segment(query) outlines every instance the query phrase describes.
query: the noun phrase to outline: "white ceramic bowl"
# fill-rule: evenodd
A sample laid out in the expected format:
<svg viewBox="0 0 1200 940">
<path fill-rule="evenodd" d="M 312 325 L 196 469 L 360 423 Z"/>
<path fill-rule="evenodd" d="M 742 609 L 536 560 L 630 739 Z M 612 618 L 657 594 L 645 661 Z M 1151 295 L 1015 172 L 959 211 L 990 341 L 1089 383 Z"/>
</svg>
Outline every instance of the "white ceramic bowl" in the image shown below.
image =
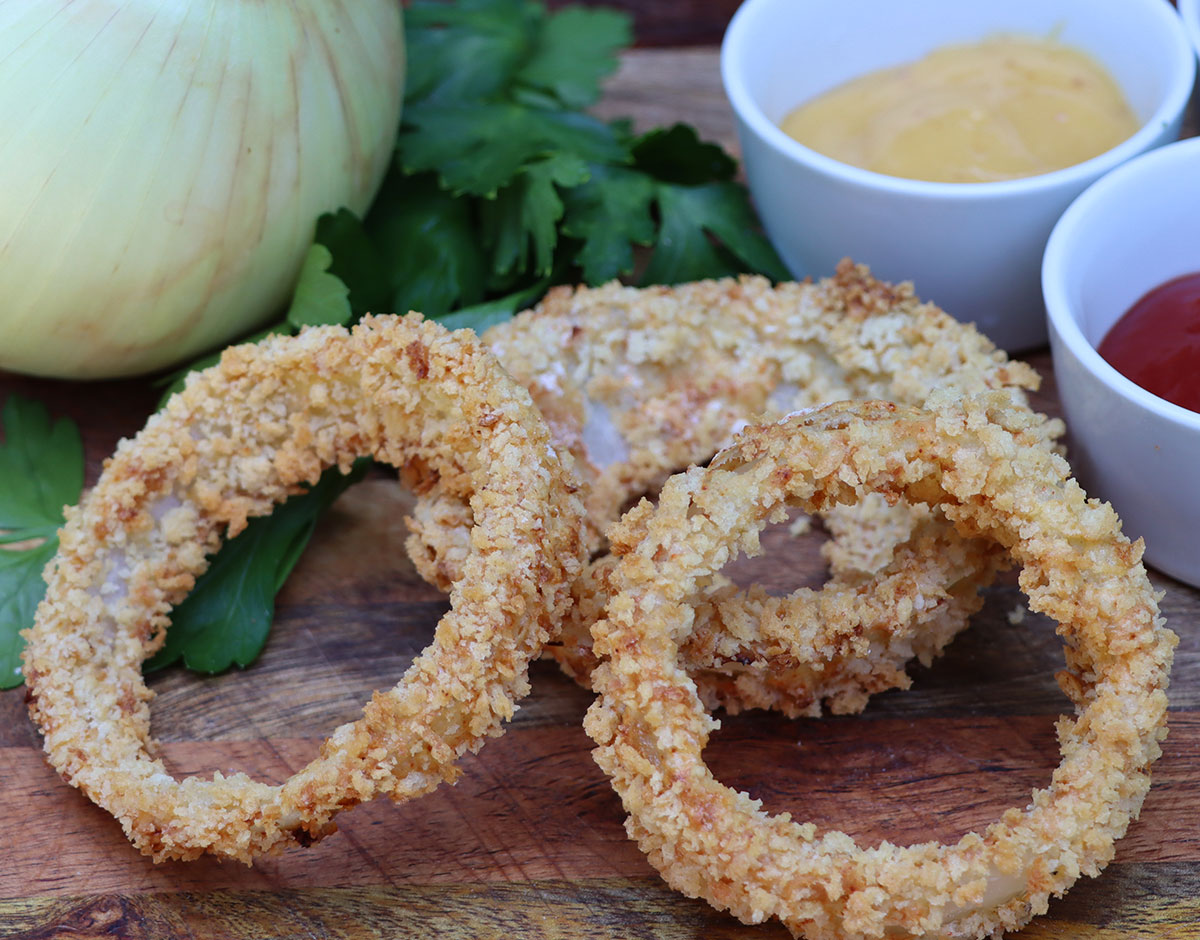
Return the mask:
<svg viewBox="0 0 1200 940">
<path fill-rule="evenodd" d="M 1177 6 L 1186 32 L 1195 50 L 1200 54 L 1200 0 L 1177 0 Z"/>
<path fill-rule="evenodd" d="M 1200 415 L 1149 393 L 1116 371 L 1095 350 L 1114 322 L 1149 290 L 1175 277 L 1200 271 L 1200 138 L 1190 138 L 1136 158 L 1092 185 L 1066 210 L 1048 240 L 1042 275 L 1055 374 L 1068 425 L 1072 466 L 1089 494 L 1110 501 L 1123 519 L 1126 534 L 1145 537 L 1147 563 L 1179 579 L 1200 587 Z"/>
<path fill-rule="evenodd" d="M 972 321 L 1000 346 L 1013 352 L 1043 344 L 1047 333 L 1038 276 L 1045 240 L 1061 212 L 1092 180 L 1137 154 L 1175 139 L 1194 82 L 1196 60 L 1175 10 L 1164 0 L 1006 0 L 987 4 L 962 0 L 749 0 L 739 8 L 725 35 L 721 58 L 723 82 L 736 116 L 747 178 L 768 235 L 794 275 L 827 276 L 844 255 L 866 263 L 884 280 L 913 280 L 918 293 L 962 320 Z M 821 155 L 786 136 L 777 123 L 798 104 L 862 73 L 914 60 L 946 44 L 976 41 L 1003 32 L 1050 36 L 1089 52 L 1112 73 L 1143 125 L 1134 136 L 1100 156 L 1057 172 L 1011 181 L 959 184 L 907 180 L 862 170 Z"/>
</svg>

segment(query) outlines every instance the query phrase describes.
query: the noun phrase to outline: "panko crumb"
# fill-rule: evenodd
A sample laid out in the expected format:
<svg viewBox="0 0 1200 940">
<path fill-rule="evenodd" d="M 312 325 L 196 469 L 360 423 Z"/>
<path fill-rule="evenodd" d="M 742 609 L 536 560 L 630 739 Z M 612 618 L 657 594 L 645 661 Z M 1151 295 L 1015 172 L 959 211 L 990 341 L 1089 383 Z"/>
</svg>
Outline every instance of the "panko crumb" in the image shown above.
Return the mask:
<svg viewBox="0 0 1200 940">
<path fill-rule="evenodd" d="M 787 530 L 790 537 L 795 538 L 801 538 L 812 532 L 814 527 L 813 518 L 810 514 L 802 513 L 796 516 L 789 524 Z"/>
</svg>

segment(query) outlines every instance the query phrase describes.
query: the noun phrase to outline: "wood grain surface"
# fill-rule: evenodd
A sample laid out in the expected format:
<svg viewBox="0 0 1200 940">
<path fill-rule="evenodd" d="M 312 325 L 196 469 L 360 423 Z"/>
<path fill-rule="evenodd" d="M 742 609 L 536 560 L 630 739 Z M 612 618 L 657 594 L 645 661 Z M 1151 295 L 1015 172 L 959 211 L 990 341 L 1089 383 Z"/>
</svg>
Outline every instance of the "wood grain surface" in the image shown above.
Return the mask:
<svg viewBox="0 0 1200 940">
<path fill-rule="evenodd" d="M 624 833 L 619 803 L 592 759 L 580 721 L 591 697 L 544 663 L 534 667 L 534 689 L 507 733 L 464 762 L 462 781 L 408 805 L 368 804 L 340 817 L 341 832 L 316 845 L 246 867 L 209 861 L 155 865 L 132 850 L 113 820 L 59 780 L 45 763 L 20 690 L 0 693 L 0 804 L 5 822 L 0 859 L 0 938 L 393 938 L 762 938 L 786 937 L 779 925 L 745 926 L 665 887 Z M 759 714 L 727 719 L 706 753 L 719 777 L 764 799 L 769 810 L 788 810 L 866 840 L 951 839 L 1025 800 L 1058 761 L 1052 722 L 1066 704 L 1052 677 L 1063 659 L 1051 624 L 1038 616 L 1010 617 L 1023 603 L 1011 579 L 996 587 L 970 629 L 932 669 L 915 668 L 913 689 L 879 696 L 861 717 L 795 721 Z M 277 782 L 304 763 L 335 724 L 355 717 L 373 689 L 390 686 L 430 635 L 446 601 L 417 578 L 403 551 L 405 494 L 387 479 L 372 479 L 350 490 L 327 517 L 280 598 L 278 621 L 263 658 L 249 670 L 206 679 L 175 670 L 155 677 L 154 726 L 169 765 L 178 773 L 242 769 Z M 1168 622 L 1181 636 L 1171 688 L 1171 729 L 1146 807 L 1101 878 L 1086 879 L 1019 936 L 1033 938 L 1200 938 L 1200 593 L 1156 574 Z M 712 50 L 635 50 L 611 85 L 601 111 L 631 115 L 643 125 L 688 119 L 706 136 L 736 146 Z M 92 478 L 118 438 L 137 431 L 157 396 L 145 382 L 72 384 L 0 376 L 0 398 L 18 390 L 81 422 Z M 741 572 L 781 589 L 822 579 L 816 534 L 797 540 L 780 526 L 767 533 L 767 555 Z M 1048 378 L 1039 402 L 1043 410 L 1058 411 L 1047 353 L 1030 357 Z"/>
</svg>

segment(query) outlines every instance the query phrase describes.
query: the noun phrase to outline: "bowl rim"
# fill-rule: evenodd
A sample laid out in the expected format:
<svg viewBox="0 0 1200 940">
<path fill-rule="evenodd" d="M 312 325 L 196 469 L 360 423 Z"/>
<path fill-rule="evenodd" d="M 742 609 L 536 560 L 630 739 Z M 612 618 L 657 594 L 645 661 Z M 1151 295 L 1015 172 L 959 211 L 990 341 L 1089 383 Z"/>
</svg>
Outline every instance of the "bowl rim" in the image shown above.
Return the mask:
<svg viewBox="0 0 1200 940">
<path fill-rule="evenodd" d="M 720 69 L 725 92 L 737 117 L 762 141 L 793 161 L 806 164 L 826 175 L 851 184 L 919 197 L 933 197 L 951 201 L 999 199 L 1014 195 L 1028 195 L 1089 181 L 1149 148 L 1164 128 L 1181 116 L 1191 96 L 1196 79 L 1197 55 L 1178 13 L 1165 0 L 1124 0 L 1131 4 L 1137 1 L 1147 16 L 1157 17 L 1171 35 L 1172 78 L 1156 109 L 1133 135 L 1106 151 L 1080 163 L 1046 173 L 1002 181 L 956 183 L 906 179 L 859 168 L 819 153 L 793 139 L 767 118 L 744 81 L 746 59 L 753 53 L 753 37 L 764 19 L 769 22 L 773 4 L 800 2 L 796 0 L 744 0 L 735 12 L 724 35 L 720 52 Z"/>
<path fill-rule="evenodd" d="M 1059 219 L 1049 237 L 1042 261 L 1042 288 L 1049 326 L 1079 363 L 1095 378 L 1121 397 L 1164 419 L 1187 428 L 1200 431 L 1200 414 L 1155 395 L 1122 374 L 1099 354 L 1098 350 L 1086 336 L 1073 312 L 1075 306 L 1069 301 L 1063 274 L 1074 247 L 1076 232 L 1085 224 L 1092 209 L 1106 200 L 1130 180 L 1159 172 L 1163 165 L 1171 165 L 1181 161 L 1200 161 L 1200 137 L 1192 137 L 1166 145 L 1136 157 L 1097 180 L 1075 199 Z M 1200 273 L 1200 258 L 1196 270 Z"/>
<path fill-rule="evenodd" d="M 1178 12 L 1186 33 L 1193 46 L 1195 53 L 1200 57 L 1200 0 L 1176 0 Z"/>
</svg>

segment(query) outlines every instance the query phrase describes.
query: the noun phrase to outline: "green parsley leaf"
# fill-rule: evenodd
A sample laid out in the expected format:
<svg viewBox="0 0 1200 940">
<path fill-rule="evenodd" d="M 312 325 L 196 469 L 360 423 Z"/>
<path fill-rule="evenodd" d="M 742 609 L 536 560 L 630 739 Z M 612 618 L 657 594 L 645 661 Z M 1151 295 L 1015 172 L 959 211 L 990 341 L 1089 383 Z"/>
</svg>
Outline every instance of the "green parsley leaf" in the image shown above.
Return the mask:
<svg viewBox="0 0 1200 940">
<path fill-rule="evenodd" d="M 58 548 L 57 530 L 63 522 L 63 507 L 78 501 L 84 480 L 84 453 L 78 428 L 66 418 L 52 423 L 44 405 L 13 395 L 6 401 L 2 414 L 3 442 L 0 446 L 0 545 L 33 541 L 32 547 L 0 547 L 0 689 L 21 685 L 21 653 L 25 644 L 19 632 L 32 625 L 34 611 L 47 590 L 41 573 Z"/>
<path fill-rule="evenodd" d="M 354 318 L 358 318 L 368 313 L 390 312 L 391 278 L 385 267 L 374 242 L 359 217 L 348 209 L 342 208 L 335 213 L 325 214 L 318 219 L 315 241 L 329 248 L 332 260 L 328 270 L 349 288 L 349 299 Z M 377 204 L 382 205 L 382 199 L 377 199 Z"/>
<path fill-rule="evenodd" d="M 683 185 L 699 185 L 707 182 L 730 180 L 736 175 L 737 162 L 717 144 L 700 140 L 694 127 L 678 123 L 670 127 L 653 130 L 636 139 L 631 148 L 638 169 L 661 181 Z"/>
<path fill-rule="evenodd" d="M 388 297 L 384 311 L 404 313 L 414 309 L 432 317 L 483 300 L 488 276 L 487 255 L 480 241 L 475 210 L 469 200 L 456 198 L 438 187 L 432 173 L 390 180 L 365 223 L 388 279 Z"/>
<path fill-rule="evenodd" d="M 629 162 L 631 155 L 610 126 L 591 116 L 576 112 L 532 108 L 512 102 L 488 102 L 438 107 L 427 105 L 406 111 L 406 129 L 399 138 L 399 158 L 406 173 L 436 171 L 441 188 L 455 196 L 467 194 L 490 198 L 513 180 L 525 165 L 555 151 L 566 151 L 587 162 Z"/>
<path fill-rule="evenodd" d="M 588 181 L 564 193 L 565 210 L 563 233 L 582 241 L 575 258 L 587 283 L 597 284 L 631 273 L 634 267 L 633 245 L 650 246 L 656 233 L 656 225 L 651 210 L 656 189 L 654 181 L 644 173 L 627 167 L 593 166 Z"/>
<path fill-rule="evenodd" d="M 322 244 L 314 243 L 309 249 L 302 266 L 291 304 L 284 318 L 287 324 L 297 330 L 307 325 L 346 325 L 353 315 L 348 297 L 349 290 L 343 281 L 329 271 L 332 259 L 329 249 Z"/>
<path fill-rule="evenodd" d="M 598 99 L 600 81 L 616 68 L 617 53 L 632 41 L 629 18 L 616 11 L 600 8 L 564 7 L 546 19 L 536 39 L 533 51 L 516 76 L 516 82 L 551 94 L 565 107 L 578 109 L 588 107 Z"/>
<path fill-rule="evenodd" d="M 47 590 L 42 574 L 44 567 L 57 551 L 58 538 L 51 538 L 31 549 L 23 550 L 0 549 L 0 690 L 20 686 L 23 681 L 21 656 L 25 644 L 20 632 L 32 625 L 36 608 Z"/>
<path fill-rule="evenodd" d="M 274 617 L 274 599 L 308 543 L 320 514 L 347 488 L 364 475 L 371 461 L 359 460 L 350 474 L 342 475 L 336 468 L 326 471 L 318 483 L 305 493 L 291 498 L 270 515 L 251 519 L 243 531 L 223 545 L 187 597 L 173 611 L 163 647 L 144 667 L 149 672 L 182 660 L 189 669 L 209 673 L 221 672 L 234 664 L 244 667 L 258 658 Z"/>
<path fill-rule="evenodd" d="M 764 273 L 776 279 L 787 279 L 788 273 L 768 241 L 757 231 L 757 222 L 741 188 L 732 182 L 715 182 L 697 186 L 657 184 L 656 197 L 661 221 L 657 242 L 642 279 L 643 284 L 670 284 L 747 272 Z M 721 241 L 714 244 L 710 235 Z"/>
<path fill-rule="evenodd" d="M 545 107 L 585 108 L 599 97 L 599 81 L 616 67 L 616 53 L 632 39 L 628 16 L 612 10 L 568 6 L 550 14 L 542 4 L 525 0 L 470 0 L 454 3 L 417 1 L 406 10 L 409 50 L 406 106 L 416 106 L 427 100 L 440 106 L 511 96 L 515 99 Z"/>
<path fill-rule="evenodd" d="M 70 420 L 62 419 L 52 423 L 44 405 L 13 395 L 6 401 L 2 414 L 3 443 L 0 447 L 0 531 L 0 543 L 54 536 L 63 520 L 62 508 L 77 501 L 83 486 L 83 447 L 78 429 Z"/>
<path fill-rule="evenodd" d="M 539 5 L 522 0 L 460 0 L 454 3 L 417 0 L 405 8 L 407 42 L 406 109 L 426 100 L 442 105 L 496 97 L 508 89 L 516 72 L 529 57 L 533 40 L 544 13 Z"/>
<path fill-rule="evenodd" d="M 438 322 L 450 330 L 469 328 L 480 334 L 491 326 L 509 319 L 516 313 L 532 305 L 545 293 L 551 283 L 551 277 L 546 277 L 523 289 L 498 298 L 458 310 L 445 316 L 438 318 Z"/>
<path fill-rule="evenodd" d="M 574 187 L 586 181 L 590 175 L 587 163 L 574 154 L 559 152 L 527 165 L 508 186 L 501 190 L 496 199 L 480 206 L 484 240 L 492 246 L 492 270 L 499 274 L 530 271 L 540 277 L 549 274 L 553 266 L 553 255 L 558 239 L 558 223 L 565 211 L 557 187 Z"/>
<path fill-rule="evenodd" d="M 432 175 L 438 190 L 450 200 L 441 206 L 452 223 L 441 230 L 440 259 L 421 257 L 434 220 L 403 219 L 403 208 L 372 212 L 373 221 L 390 214 L 391 244 L 417 257 L 396 279 L 413 285 L 403 295 L 409 306 L 440 318 L 459 306 L 471 308 L 513 295 L 553 272 L 555 280 L 596 283 L 634 272 L 636 247 L 654 247 L 644 283 L 668 283 L 754 271 L 785 279 L 788 272 L 761 234 L 744 187 L 734 181 L 738 164 L 716 144 L 701 141 L 694 129 L 681 123 L 633 137 L 626 121 L 603 124 L 578 110 L 597 99 L 602 78 L 616 66 L 616 54 L 630 36 L 629 17 L 613 11 L 571 6 L 552 12 L 533 0 L 474 0 L 459 4 L 419 0 L 408 23 L 416 77 L 408 86 L 395 175 L 411 178 Z M 485 265 L 473 281 L 456 261 L 480 249 Z M 386 254 L 402 266 L 401 254 L 394 247 Z M 442 287 L 428 282 L 435 270 Z"/>
</svg>

